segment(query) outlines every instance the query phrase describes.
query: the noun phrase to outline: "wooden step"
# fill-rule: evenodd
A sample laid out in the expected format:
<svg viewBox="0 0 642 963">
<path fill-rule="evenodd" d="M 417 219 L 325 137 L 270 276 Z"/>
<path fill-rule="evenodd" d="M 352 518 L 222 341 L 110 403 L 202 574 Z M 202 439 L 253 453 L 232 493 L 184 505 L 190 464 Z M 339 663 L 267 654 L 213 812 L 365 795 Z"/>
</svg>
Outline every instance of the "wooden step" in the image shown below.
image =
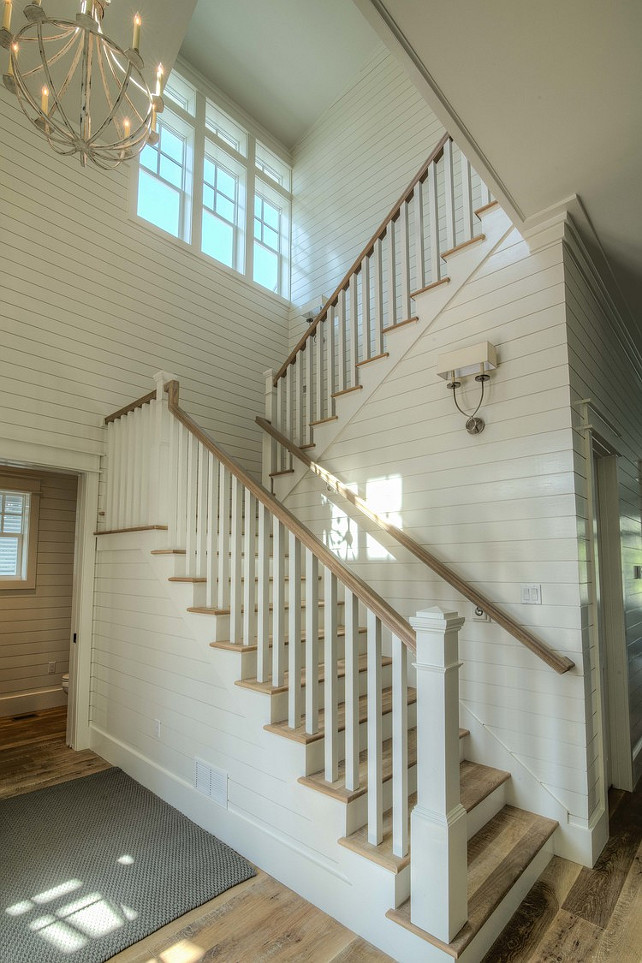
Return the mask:
<svg viewBox="0 0 642 963">
<path fill-rule="evenodd" d="M 510 806 L 506 806 L 468 842 L 468 920 L 451 943 L 447 944 L 414 925 L 410 918 L 410 900 L 386 913 L 387 917 L 456 959 L 462 954 L 552 835 L 559 824 L 555 821 Z"/>
<path fill-rule="evenodd" d="M 367 837 L 367 826 L 362 827 L 349 836 L 338 839 L 339 844 L 380 865 L 391 872 L 398 873 L 410 863 L 410 855 L 401 858 L 393 855 L 392 824 L 392 808 L 384 814 L 384 834 L 382 842 L 377 846 L 370 844 Z M 467 761 L 463 761 L 460 766 L 461 803 L 466 811 L 470 812 L 500 786 L 510 778 L 510 773 Z M 409 798 L 409 815 L 416 802 L 416 793 Z M 460 730 L 460 739 L 469 733 L 465 730 Z M 409 765 L 411 754 L 411 742 L 409 733 Z M 386 765 L 391 772 L 392 764 L 391 758 Z M 416 749 L 412 765 L 416 762 Z"/>
<path fill-rule="evenodd" d="M 383 352 L 370 358 L 365 359 L 356 363 L 355 366 L 357 368 L 362 367 L 373 362 L 389 357 L 389 352 Z"/>
<path fill-rule="evenodd" d="M 442 285 L 450 283 L 450 278 L 446 276 L 439 280 L 431 283 L 411 293 L 409 297 L 414 298 L 428 291 L 436 288 Z"/>
<path fill-rule="evenodd" d="M 406 319 L 389 326 L 382 328 L 382 334 L 386 335 L 398 330 L 410 324 L 414 324 L 419 321 L 419 317 L 415 316 Z"/>
<path fill-rule="evenodd" d="M 180 549 L 159 549 L 157 550 L 152 550 L 150 554 L 161 556 L 165 555 L 182 556 L 186 556 L 186 550 Z"/>
<path fill-rule="evenodd" d="M 191 583 L 195 584 L 206 583 L 207 580 L 206 577 L 186 576 L 174 576 L 167 579 L 171 582 L 184 583 Z"/>
<path fill-rule="evenodd" d="M 338 420 L 338 415 L 332 415 L 325 418 L 310 422 L 309 426 L 313 428 L 328 423 Z"/>
<path fill-rule="evenodd" d="M 319 729 L 317 733 L 311 734 L 306 732 L 304 723 L 293 729 L 285 722 L 264 725 L 264 729 L 301 744 L 306 745 L 324 738 L 324 709 L 319 709 Z M 392 688 L 390 687 L 382 690 L 382 709 L 384 715 L 392 712 Z M 359 725 L 367 720 L 367 694 L 359 697 L 358 710 L 358 719 Z M 343 731 L 345 727 L 345 704 L 341 703 L 338 708 L 338 731 Z M 416 689 L 408 687 L 408 705 L 416 703 Z"/>
<path fill-rule="evenodd" d="M 334 398 L 340 397 L 353 392 L 358 391 L 363 389 L 363 385 L 358 384 L 347 388 L 345 388 L 333 393 L 332 396 Z M 303 446 L 300 447 L 303 448 Z"/>
<path fill-rule="evenodd" d="M 481 242 L 485 240 L 485 234 L 480 234 L 472 238 L 457 245 L 441 254 L 441 258 L 445 260 L 451 256 L 473 245 Z"/>
<path fill-rule="evenodd" d="M 323 793 L 347 804 L 367 792 L 367 749 L 363 749 L 359 757 L 359 789 L 349 790 L 345 787 L 345 764 L 343 760 L 339 762 L 338 777 L 335 782 L 326 782 L 323 770 L 309 776 L 299 777 L 298 782 L 310 788 Z M 392 739 L 383 742 L 382 749 L 383 780 L 387 781 L 391 777 L 392 769 Z M 408 754 L 409 766 L 416 764 L 416 728 L 408 730 Z M 459 733 L 460 740 L 468 735 L 470 730 L 460 728 Z"/>
<path fill-rule="evenodd" d="M 294 474 L 294 468 L 289 468 L 291 469 L 287 469 L 271 472 L 269 473 L 269 477 L 272 478 L 284 476 L 290 474 Z"/>
<path fill-rule="evenodd" d="M 231 610 L 229 608 L 225 609 L 221 609 L 214 607 L 198 606 L 196 607 L 188 607 L 187 611 L 192 613 L 213 615 L 220 616 L 225 616 L 230 615 Z M 324 608 L 325 602 L 322 598 L 317 601 L 318 608 Z M 300 606 L 302 610 L 306 608 L 306 599 L 301 599 Z M 337 607 L 345 606 L 345 601 L 338 600 L 336 603 Z M 289 611 L 289 604 L 285 602 L 284 611 Z M 273 605 L 269 604 L 268 610 L 271 614 L 273 611 Z M 254 607 L 254 612 L 258 612 L 258 603 Z M 245 609 L 242 605 L 240 614 L 244 614 Z"/>
<path fill-rule="evenodd" d="M 208 644 L 213 648 L 220 648 L 229 651 L 255 651 L 259 646 L 255 643 L 250 645 L 246 645 L 241 642 L 221 641 L 215 641 Z M 337 633 L 338 638 L 345 638 L 345 626 L 338 626 Z M 320 628 L 317 637 L 319 641 L 323 641 L 324 637 L 324 630 Z M 358 632 L 361 636 L 367 632 L 367 627 L 359 627 Z M 304 644 L 306 638 L 304 630 L 301 634 L 301 643 Z M 268 643 L 270 648 L 272 647 L 273 637 L 270 635 Z M 288 637 L 284 642 L 286 648 L 289 643 Z"/>
<path fill-rule="evenodd" d="M 260 682 L 255 678 L 240 680 L 236 681 L 235 685 L 243 688 L 247 688 L 270 695 L 287 692 L 289 687 L 289 673 L 286 671 L 284 675 L 284 684 L 279 686 L 275 686 L 270 682 Z M 358 672 L 366 671 L 367 667 L 367 656 L 364 654 L 360 654 L 358 664 Z M 337 661 L 337 675 L 340 679 L 345 676 L 345 660 L 342 659 Z M 323 662 L 318 663 L 319 668 L 318 681 L 322 683 L 325 679 L 325 668 Z M 382 657 L 382 666 L 391 665 L 392 659 L 388 657 Z M 302 685 L 305 686 L 306 674 L 306 669 L 302 667 L 301 674 Z"/>
</svg>

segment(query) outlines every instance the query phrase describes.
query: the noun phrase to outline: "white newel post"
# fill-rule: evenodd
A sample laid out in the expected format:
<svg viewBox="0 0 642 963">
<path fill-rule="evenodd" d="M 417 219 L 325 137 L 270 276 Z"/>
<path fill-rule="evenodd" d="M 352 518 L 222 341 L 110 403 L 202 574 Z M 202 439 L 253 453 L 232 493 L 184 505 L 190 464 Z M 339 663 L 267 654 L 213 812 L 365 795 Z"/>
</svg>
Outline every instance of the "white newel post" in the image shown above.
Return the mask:
<svg viewBox="0 0 642 963">
<path fill-rule="evenodd" d="M 268 491 L 272 491 L 270 473 L 276 470 L 276 442 L 267 432 L 263 432 L 262 449 L 262 483 Z M 272 369 L 266 369 L 264 373 L 265 385 L 265 419 L 271 423 L 275 424 L 276 406 L 276 390 L 274 386 L 274 373 Z"/>
<path fill-rule="evenodd" d="M 411 918 L 413 923 L 446 943 L 451 941 L 467 920 L 467 815 L 460 801 L 459 738 L 459 680 L 458 633 L 465 620 L 454 613 L 435 607 L 420 612 L 409 621 L 416 631 L 417 641 L 416 666 L 417 678 L 417 802 L 411 817 Z"/>
<path fill-rule="evenodd" d="M 150 509 L 149 516 L 152 524 L 159 524 L 167 522 L 169 515 L 169 494 L 168 490 L 169 470 L 169 456 L 170 440 L 169 436 L 168 399 L 164 387 L 168 382 L 178 380 L 174 374 L 162 370 L 153 375 L 156 387 L 156 400 L 153 427 L 153 440 L 151 444 L 149 471 L 149 501 Z"/>
</svg>

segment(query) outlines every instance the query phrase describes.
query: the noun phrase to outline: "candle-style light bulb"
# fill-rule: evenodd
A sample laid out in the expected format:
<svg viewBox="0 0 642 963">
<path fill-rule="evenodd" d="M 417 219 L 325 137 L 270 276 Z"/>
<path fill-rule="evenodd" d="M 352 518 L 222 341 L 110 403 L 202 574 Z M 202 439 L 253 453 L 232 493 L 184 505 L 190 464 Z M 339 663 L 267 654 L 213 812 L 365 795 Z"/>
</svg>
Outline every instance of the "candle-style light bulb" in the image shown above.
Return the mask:
<svg viewBox="0 0 642 963">
<path fill-rule="evenodd" d="M 140 15 L 137 13 L 134 17 L 133 36 L 132 47 L 135 51 L 139 51 L 140 46 L 140 42 L 141 24 L 142 23 Z"/>
<path fill-rule="evenodd" d="M 9 60 L 8 69 L 8 76 L 14 77 L 14 72 L 13 63 L 14 57 L 17 57 L 18 51 L 18 44 L 14 42 L 11 45 L 11 52 Z"/>
<path fill-rule="evenodd" d="M 159 64 L 157 70 L 156 96 L 161 96 L 162 94 L 163 81 L 164 71 L 162 64 Z"/>
<path fill-rule="evenodd" d="M 129 138 L 131 130 L 131 124 L 129 119 L 125 118 L 123 122 L 124 132 L 124 134 L 125 138 Z"/>
<path fill-rule="evenodd" d="M 2 26 L 5 31 L 11 32 L 12 4 L 12 0 L 5 0 L 3 14 L 3 21 Z"/>
<path fill-rule="evenodd" d="M 41 110 L 44 115 L 48 115 L 49 105 L 49 90 L 47 86 L 43 86 L 41 93 Z"/>
</svg>

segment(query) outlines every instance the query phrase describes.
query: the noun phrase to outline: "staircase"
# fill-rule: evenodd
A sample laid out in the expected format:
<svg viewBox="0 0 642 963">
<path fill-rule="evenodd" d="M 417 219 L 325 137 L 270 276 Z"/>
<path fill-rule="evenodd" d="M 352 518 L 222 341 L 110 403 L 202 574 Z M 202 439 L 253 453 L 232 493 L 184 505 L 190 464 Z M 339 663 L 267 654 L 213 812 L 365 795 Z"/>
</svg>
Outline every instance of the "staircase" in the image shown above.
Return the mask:
<svg viewBox="0 0 642 963">
<path fill-rule="evenodd" d="M 350 882 L 342 917 L 366 937 L 400 960 L 480 960 L 550 859 L 557 822 L 505 804 L 510 774 L 466 759 L 469 734 L 458 726 L 457 633 L 463 619 L 436 609 L 420 612 L 409 623 L 349 570 L 282 505 L 229 458 L 179 405 L 178 384 L 161 372 L 156 391 L 107 419 L 109 433 L 103 530 L 111 539 L 155 536 L 150 563 L 183 614 L 195 638 L 209 645 L 219 684 L 259 730 L 291 806 L 309 818 L 310 847 L 341 867 L 342 878 Z M 332 873 L 325 885 L 306 895 L 340 916 L 328 890 Z M 263 866 L 278 875 L 277 865 Z"/>
</svg>

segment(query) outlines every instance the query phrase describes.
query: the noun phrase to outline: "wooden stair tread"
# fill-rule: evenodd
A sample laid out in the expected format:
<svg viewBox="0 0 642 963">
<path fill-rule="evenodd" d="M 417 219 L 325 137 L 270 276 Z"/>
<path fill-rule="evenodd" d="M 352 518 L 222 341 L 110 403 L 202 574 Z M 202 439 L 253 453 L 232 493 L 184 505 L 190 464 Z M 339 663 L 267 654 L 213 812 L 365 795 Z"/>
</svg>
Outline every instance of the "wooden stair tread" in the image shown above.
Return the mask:
<svg viewBox="0 0 642 963">
<path fill-rule="evenodd" d="M 385 335 L 411 324 L 417 323 L 419 320 L 419 316 L 414 316 L 401 321 L 383 328 L 382 329 L 382 334 Z"/>
<path fill-rule="evenodd" d="M 265 730 L 305 745 L 322 739 L 324 735 L 324 709 L 319 709 L 319 731 L 313 735 L 306 732 L 304 723 L 293 729 L 285 722 L 264 725 Z M 389 714 L 392 710 L 392 687 L 382 689 L 382 714 Z M 367 694 L 359 697 L 358 712 L 359 723 L 365 722 L 367 718 Z M 338 709 L 338 731 L 343 731 L 345 727 L 345 703 L 340 703 Z M 416 703 L 416 689 L 408 687 L 408 705 Z"/>
<path fill-rule="evenodd" d="M 339 800 L 347 804 L 367 792 L 367 749 L 360 751 L 359 760 L 359 787 L 354 790 L 345 789 L 345 760 L 340 761 L 338 779 L 334 782 L 330 783 L 325 780 L 323 770 L 310 776 L 298 778 L 298 782 Z M 382 742 L 382 765 L 383 781 L 385 782 L 392 778 L 392 738 Z M 416 764 L 416 728 L 411 728 L 408 733 L 408 763 L 409 767 Z"/>
<path fill-rule="evenodd" d="M 161 555 L 159 556 L 168 555 L 177 555 L 182 556 L 186 555 L 186 550 L 180 549 L 159 549 L 153 550 L 151 552 L 152 555 Z"/>
<path fill-rule="evenodd" d="M 556 821 L 506 805 L 502 810 L 481 829 L 468 843 L 468 920 L 450 944 L 445 943 L 413 924 L 410 918 L 410 899 L 401 906 L 386 913 L 387 917 L 457 959 L 468 946 L 530 863 L 552 835 L 558 825 Z"/>
<path fill-rule="evenodd" d="M 258 647 L 257 643 L 246 645 L 241 642 L 232 642 L 228 640 L 216 641 L 209 643 L 210 647 L 223 649 L 231 651 L 255 651 Z M 337 632 L 339 638 L 345 637 L 345 627 L 339 626 Z M 318 636 L 319 641 L 323 641 L 324 637 L 324 633 L 323 629 L 319 629 Z M 365 634 L 367 631 L 367 627 L 359 627 L 358 634 Z M 302 631 L 300 643 L 305 644 L 305 631 Z M 270 636 L 268 642 L 270 649 L 273 643 L 273 637 Z M 285 637 L 284 644 L 287 647 L 289 643 L 289 639 Z"/>
<path fill-rule="evenodd" d="M 349 836 L 338 840 L 341 845 L 375 862 L 394 873 L 400 872 L 410 862 L 410 854 L 401 858 L 394 855 L 392 848 L 392 808 L 383 815 L 384 833 L 382 843 L 376 846 L 368 842 L 366 826 L 361 827 Z M 484 766 L 464 760 L 460 765 L 461 802 L 466 811 L 470 812 L 492 792 L 510 778 L 510 773 Z M 387 778 L 391 778 L 392 763 L 391 754 L 391 747 L 384 743 L 384 769 L 388 774 Z M 409 765 L 416 764 L 416 734 L 413 740 L 413 752 L 411 756 L 411 732 L 417 732 L 412 729 L 409 733 Z M 409 797 L 409 820 L 412 807 L 416 801 L 416 793 Z M 460 739 L 467 734 L 466 730 L 460 730 Z M 363 791 L 367 791 L 367 785 Z"/>
<path fill-rule="evenodd" d="M 223 609 L 219 609 L 215 607 L 199 606 L 201 607 L 188 607 L 187 611 L 192 613 L 217 615 L 218 616 L 229 615 L 231 611 L 229 608 Z M 318 599 L 317 604 L 319 608 L 324 608 L 325 604 L 324 599 Z M 306 600 L 301 600 L 300 605 L 301 609 L 306 609 Z M 339 600 L 335 603 L 339 607 L 344 606 L 346 602 Z M 274 611 L 272 603 L 268 606 L 268 610 L 271 614 Z M 287 602 L 284 606 L 284 611 L 289 611 L 290 606 Z M 258 613 L 258 604 L 255 604 L 253 611 Z M 241 606 L 241 614 L 245 613 L 245 607 Z"/>
<path fill-rule="evenodd" d="M 297 782 L 347 803 L 367 792 L 367 749 L 363 749 L 359 757 L 359 788 L 355 790 L 348 790 L 345 786 L 345 760 L 339 761 L 337 781 L 331 783 L 326 781 L 322 770 L 309 776 L 300 777 Z M 384 782 L 391 777 L 392 763 L 391 755 L 392 747 L 392 740 L 385 740 L 382 745 Z M 408 753 L 409 765 L 414 765 L 416 761 L 416 728 L 411 728 L 408 734 Z M 459 728 L 459 738 L 461 739 L 470 734 L 468 729 Z"/>
<path fill-rule="evenodd" d="M 279 686 L 275 686 L 270 682 L 259 682 L 257 678 L 243 679 L 236 681 L 235 685 L 265 694 L 272 695 L 288 691 L 289 685 L 289 671 L 284 672 L 284 684 Z M 359 672 L 366 671 L 367 667 L 367 657 L 365 653 L 359 656 L 358 667 Z M 337 661 L 337 674 L 340 679 L 345 676 L 345 660 L 341 659 Z M 325 663 L 319 662 L 319 681 L 325 681 Z M 304 687 L 306 683 L 306 670 L 304 666 L 301 670 L 301 682 Z M 391 657 L 382 656 L 382 666 L 390 665 L 392 661 Z"/>
<path fill-rule="evenodd" d="M 410 295 L 411 298 L 414 298 L 428 291 L 436 288 L 445 284 L 450 283 L 450 278 L 446 276 L 423 287 L 412 292 Z"/>
<path fill-rule="evenodd" d="M 461 804 L 468 813 L 490 795 L 496 789 L 511 778 L 510 773 L 480 764 L 463 760 L 460 765 Z"/>
<path fill-rule="evenodd" d="M 174 576 L 167 579 L 171 582 L 186 583 L 204 583 L 207 581 L 206 577 L 188 576 Z"/>
<path fill-rule="evenodd" d="M 446 251 L 441 254 L 441 258 L 445 260 L 452 255 L 473 245 L 481 242 L 486 239 L 483 233 L 473 237 L 468 240 L 461 243 Z"/>
</svg>

